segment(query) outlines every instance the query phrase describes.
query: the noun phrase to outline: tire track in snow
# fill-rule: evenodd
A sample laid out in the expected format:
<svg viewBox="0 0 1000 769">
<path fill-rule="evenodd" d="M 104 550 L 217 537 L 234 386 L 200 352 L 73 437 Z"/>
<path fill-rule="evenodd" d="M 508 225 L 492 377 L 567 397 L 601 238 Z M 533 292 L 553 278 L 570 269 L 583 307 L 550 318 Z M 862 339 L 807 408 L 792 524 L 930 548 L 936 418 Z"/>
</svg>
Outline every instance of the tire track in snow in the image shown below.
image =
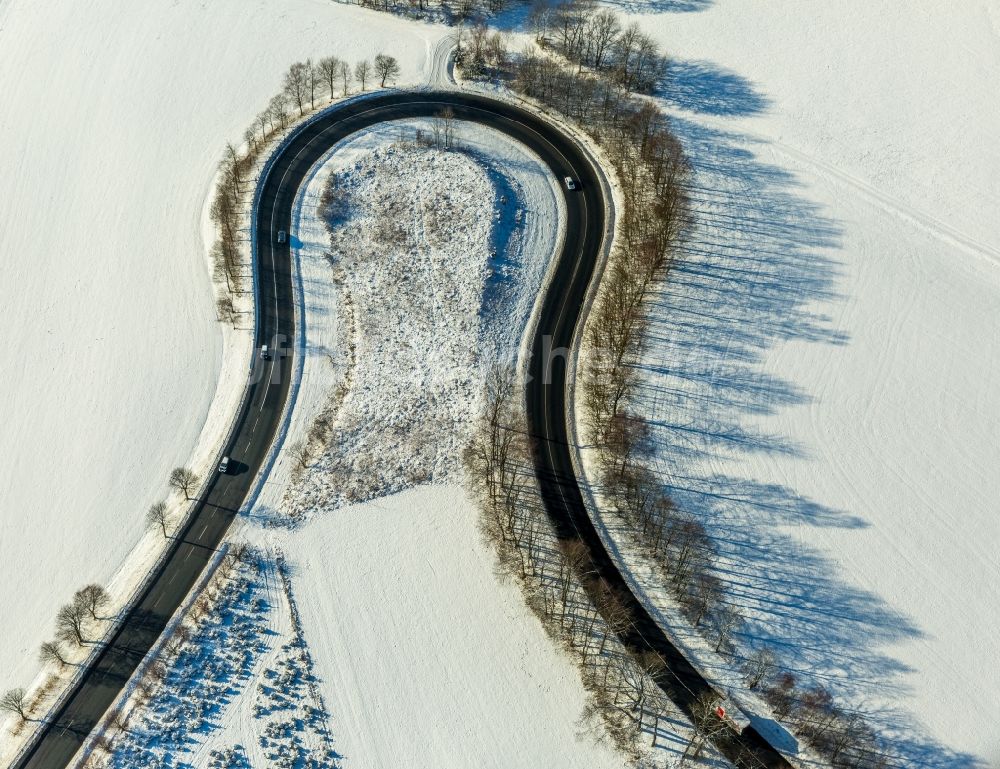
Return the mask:
<svg viewBox="0 0 1000 769">
<path fill-rule="evenodd" d="M 838 181 L 851 187 L 882 210 L 912 224 L 919 229 L 972 255 L 987 260 L 1000 268 L 1000 250 L 968 235 L 960 230 L 933 217 L 889 194 L 882 191 L 865 181 L 832 165 L 779 142 L 774 142 L 771 148 L 774 153 L 808 166 L 824 177 Z"/>
</svg>

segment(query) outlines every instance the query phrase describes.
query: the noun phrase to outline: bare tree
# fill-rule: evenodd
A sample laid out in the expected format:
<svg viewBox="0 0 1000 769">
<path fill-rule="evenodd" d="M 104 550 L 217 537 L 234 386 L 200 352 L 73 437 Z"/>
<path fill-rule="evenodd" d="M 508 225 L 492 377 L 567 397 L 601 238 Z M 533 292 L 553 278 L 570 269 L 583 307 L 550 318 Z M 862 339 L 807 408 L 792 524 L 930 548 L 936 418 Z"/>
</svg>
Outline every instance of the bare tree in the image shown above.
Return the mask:
<svg viewBox="0 0 1000 769">
<path fill-rule="evenodd" d="M 0 712 L 5 712 L 17 714 L 22 722 L 28 720 L 28 703 L 26 690 L 22 688 L 16 688 L 8 691 L 0 697 Z"/>
<path fill-rule="evenodd" d="M 217 315 L 220 322 L 226 322 L 232 324 L 234 328 L 237 315 L 233 301 L 230 296 L 224 296 L 217 300 L 216 304 L 217 310 Z"/>
<path fill-rule="evenodd" d="M 251 154 L 255 153 L 257 148 L 258 142 L 256 134 L 256 121 L 245 130 L 243 137 L 247 144 L 248 150 Z"/>
<path fill-rule="evenodd" d="M 154 660 L 150 665 L 146 672 L 147 679 L 155 683 L 160 683 L 165 679 L 168 671 L 165 663 L 161 660 Z"/>
<path fill-rule="evenodd" d="M 94 741 L 94 747 L 95 751 L 100 751 L 110 756 L 114 749 L 114 741 L 111 735 L 106 732 L 101 732 Z"/>
<path fill-rule="evenodd" d="M 309 85 L 312 69 L 310 65 L 304 62 L 297 62 L 291 65 L 285 76 L 283 86 L 283 92 L 291 103 L 295 104 L 298 108 L 300 117 L 304 114 L 304 106 L 309 90 Z"/>
<path fill-rule="evenodd" d="M 601 577 L 598 585 L 596 597 L 596 604 L 604 620 L 600 629 L 601 637 L 600 644 L 597 653 L 603 656 L 607 640 L 609 635 L 618 633 L 627 628 L 632 618 L 629 609 L 618 592 Z"/>
<path fill-rule="evenodd" d="M 552 4 L 550 0 L 531 0 L 528 21 L 536 42 L 541 43 L 546 36 L 553 16 Z"/>
<path fill-rule="evenodd" d="M 338 77 L 340 78 L 342 86 L 342 96 L 347 97 L 349 91 L 349 87 L 352 80 L 352 71 L 348 61 L 340 61 L 338 69 Z"/>
<path fill-rule="evenodd" d="M 393 56 L 380 53 L 374 58 L 374 65 L 376 74 L 380 79 L 380 86 L 385 87 L 387 80 L 395 80 L 399 75 L 401 70 L 397 60 Z"/>
<path fill-rule="evenodd" d="M 743 621 L 743 617 L 736 608 L 722 603 L 713 614 L 711 623 L 716 637 L 715 652 L 729 652 L 731 645 L 732 635 L 739 628 Z"/>
<path fill-rule="evenodd" d="M 256 117 L 254 127 L 260 130 L 261 138 L 261 142 L 266 141 L 268 133 L 268 129 L 272 126 L 271 115 L 269 109 L 265 109 Z"/>
<path fill-rule="evenodd" d="M 74 601 L 73 603 L 65 605 L 58 610 L 56 621 L 57 632 L 56 636 L 58 640 L 76 644 L 82 646 L 87 643 L 84 633 L 84 620 L 88 613 L 86 605 L 79 601 Z"/>
<path fill-rule="evenodd" d="M 460 21 L 464 21 L 472 17 L 476 10 L 477 0 L 457 0 L 455 10 L 455 14 Z"/>
<path fill-rule="evenodd" d="M 496 362 L 488 369 L 484 389 L 485 408 L 480 427 L 480 435 L 467 449 L 465 459 L 472 472 L 471 476 L 483 483 L 490 509 L 494 515 L 499 515 L 505 486 L 509 481 L 518 433 L 512 398 L 515 381 L 515 370 Z M 503 540 L 508 539 L 504 521 L 499 521 L 497 534 Z"/>
<path fill-rule="evenodd" d="M 49 662 L 56 662 L 60 667 L 64 667 L 68 662 L 58 641 L 48 641 L 41 644 L 39 652 L 39 660 L 44 663 Z"/>
<path fill-rule="evenodd" d="M 566 0 L 555 7 L 553 17 L 553 27 L 555 34 L 555 44 L 557 49 L 572 62 L 582 63 L 585 52 L 585 31 L 588 26 L 588 21 L 594 10 L 593 3 L 588 0 Z"/>
<path fill-rule="evenodd" d="M 617 14 L 609 9 L 604 9 L 593 15 L 587 30 L 590 53 L 590 64 L 597 70 L 602 70 L 606 63 L 606 58 L 612 44 L 620 31 L 620 25 Z"/>
<path fill-rule="evenodd" d="M 780 721 L 787 717 L 796 706 L 796 680 L 794 675 L 786 672 L 781 675 L 775 683 L 766 690 L 766 698 L 773 711 L 774 716 Z"/>
<path fill-rule="evenodd" d="M 616 80 L 626 90 L 632 92 L 649 92 L 662 80 L 666 71 L 666 59 L 660 54 L 657 44 L 648 36 L 642 33 L 637 23 L 632 22 L 614 41 L 614 54 L 617 66 Z"/>
<path fill-rule="evenodd" d="M 742 669 L 746 686 L 751 690 L 755 690 L 765 678 L 769 677 L 776 667 L 776 658 L 774 653 L 768 646 L 757 649 L 744 661 Z"/>
<path fill-rule="evenodd" d="M 287 93 L 283 91 L 271 98 L 268 107 L 268 114 L 273 126 L 276 125 L 279 129 L 283 129 L 287 126 L 288 118 L 288 98 Z"/>
<path fill-rule="evenodd" d="M 231 178 L 234 191 L 237 196 L 241 195 L 243 181 L 241 169 L 241 163 L 240 158 L 235 147 L 231 142 L 227 142 L 226 147 L 227 156 L 223 164 L 224 175 L 228 174 Z"/>
<path fill-rule="evenodd" d="M 703 619 L 715 606 L 721 598 L 721 584 L 717 577 L 707 572 L 697 574 L 692 578 L 684 606 L 685 612 L 688 619 L 696 628 L 700 626 Z"/>
<path fill-rule="evenodd" d="M 700 694 L 692 706 L 691 716 L 694 729 L 683 755 L 697 759 L 706 743 L 729 728 L 725 721 L 716 713 L 720 699 L 716 693 L 710 690 Z"/>
<path fill-rule="evenodd" d="M 159 526 L 165 539 L 168 535 L 167 528 L 167 506 L 165 502 L 160 501 L 151 505 L 147 513 L 146 518 L 147 524 L 152 527 Z"/>
<path fill-rule="evenodd" d="M 179 649 L 191 639 L 191 632 L 186 625 L 179 625 L 173 633 L 172 639 L 178 646 Z"/>
<path fill-rule="evenodd" d="M 656 688 L 655 679 L 665 668 L 666 664 L 662 657 L 653 651 L 644 651 L 633 657 L 629 656 L 625 660 L 627 664 L 622 665 L 621 670 L 623 683 L 627 694 L 632 703 L 631 708 L 637 723 L 637 731 L 641 732 L 644 726 L 644 715 L 647 711 L 649 693 Z"/>
<path fill-rule="evenodd" d="M 628 90 L 627 77 L 630 67 L 630 63 L 635 51 L 638 47 L 642 33 L 638 24 L 633 22 L 620 32 L 614 42 L 614 49 L 613 53 L 617 67 L 616 79 L 620 85 L 625 86 Z"/>
<path fill-rule="evenodd" d="M 199 481 L 199 476 L 189 469 L 185 467 L 178 467 L 172 470 L 168 480 L 169 485 L 176 490 L 184 493 L 186 500 L 190 500 L 192 491 L 195 490 Z"/>
<path fill-rule="evenodd" d="M 110 595 L 104 587 L 98 584 L 92 583 L 87 585 L 76 593 L 74 597 L 74 601 L 79 601 L 86 609 L 94 620 L 98 619 L 97 611 L 101 609 L 107 605 L 110 601 Z"/>
<path fill-rule="evenodd" d="M 107 723 L 113 726 L 122 732 L 129 732 L 128 723 L 129 715 L 119 708 L 114 708 L 107 713 L 106 718 Z"/>
<path fill-rule="evenodd" d="M 801 696 L 797 711 L 797 715 L 799 722 L 799 732 L 805 736 L 815 746 L 820 747 L 824 737 L 837 718 L 838 712 L 833 700 L 832 694 L 824 687 L 819 684 L 806 690 Z"/>
<path fill-rule="evenodd" d="M 431 123 L 432 141 L 434 146 L 439 147 L 450 147 L 451 143 L 451 137 L 454 114 L 450 107 L 446 108 L 436 113 Z"/>
<path fill-rule="evenodd" d="M 312 457 L 312 453 L 308 444 L 302 441 L 297 441 L 291 445 L 289 450 L 290 454 L 297 462 L 301 469 L 307 469 L 310 461 Z"/>
<path fill-rule="evenodd" d="M 310 104 L 311 109 L 315 108 L 316 91 L 321 86 L 323 79 L 323 73 L 312 63 L 311 59 L 307 59 L 305 63 L 307 70 L 307 83 L 309 92 Z"/>
<path fill-rule="evenodd" d="M 371 74 L 371 63 L 367 60 L 361 60 L 356 64 L 354 72 L 355 79 L 359 80 L 361 91 L 365 91 L 366 87 L 366 83 Z"/>
<path fill-rule="evenodd" d="M 826 746 L 829 759 L 836 766 L 842 754 L 847 755 L 857 750 L 870 736 L 869 731 L 862 715 L 856 712 L 843 715 L 831 726 Z"/>
<path fill-rule="evenodd" d="M 454 141 L 454 136 L 455 116 L 454 111 L 449 105 L 436 114 L 437 123 L 440 127 L 441 140 L 445 148 L 452 148 Z"/>
<path fill-rule="evenodd" d="M 230 243 L 236 241 L 236 231 L 238 227 L 238 216 L 235 203 L 228 185 L 222 184 L 218 190 L 210 212 L 212 219 L 220 228 L 223 238 Z"/>
<path fill-rule="evenodd" d="M 455 30 L 450 37 L 454 41 L 455 53 L 454 55 L 456 63 L 461 62 L 464 52 L 463 46 L 465 38 L 465 23 L 459 20 L 455 25 Z"/>
<path fill-rule="evenodd" d="M 508 51 L 507 36 L 501 32 L 494 32 L 489 38 L 486 45 L 486 51 L 488 59 L 491 65 L 498 69 L 502 69 L 507 66 L 508 60 Z"/>
<path fill-rule="evenodd" d="M 334 97 L 335 89 L 335 84 L 340 74 L 343 62 L 335 56 L 331 56 L 320 59 L 317 65 L 318 72 L 325 82 L 328 88 L 331 101 Z"/>
<path fill-rule="evenodd" d="M 660 722 L 668 719 L 674 708 L 670 695 L 657 686 L 652 688 L 647 696 L 647 711 L 652 719 L 650 730 L 652 734 L 651 747 L 656 747 L 660 733 Z M 669 728 L 666 730 L 667 736 L 671 736 Z"/>
<path fill-rule="evenodd" d="M 467 50 L 463 57 L 463 66 L 468 75 L 475 77 L 479 76 L 483 71 L 487 60 L 487 49 L 489 29 L 484 22 L 474 24 L 471 30 L 469 45 Z"/>
</svg>

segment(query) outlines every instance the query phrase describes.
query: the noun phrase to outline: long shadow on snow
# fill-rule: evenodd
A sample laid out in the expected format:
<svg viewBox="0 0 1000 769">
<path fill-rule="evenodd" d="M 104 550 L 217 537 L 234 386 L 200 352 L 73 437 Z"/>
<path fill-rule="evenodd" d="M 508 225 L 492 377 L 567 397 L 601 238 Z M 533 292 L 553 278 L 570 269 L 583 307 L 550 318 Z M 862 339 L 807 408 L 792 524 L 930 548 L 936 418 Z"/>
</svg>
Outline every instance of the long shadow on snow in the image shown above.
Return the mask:
<svg viewBox="0 0 1000 769">
<path fill-rule="evenodd" d="M 741 641 L 771 644 L 803 685 L 823 684 L 839 695 L 848 706 L 862 708 L 875 689 L 883 699 L 906 701 L 908 668 L 883 650 L 894 644 L 922 638 L 920 629 L 874 594 L 849 584 L 839 566 L 783 529 L 810 526 L 862 529 L 868 525 L 862 515 L 831 508 L 779 483 L 763 483 L 741 472 L 742 461 L 759 454 L 806 455 L 805 448 L 757 426 L 759 416 L 809 404 L 811 397 L 796 384 L 767 371 L 762 364 L 772 349 L 795 341 L 836 347 L 850 342 L 823 309 L 843 300 L 836 288 L 844 267 L 833 256 L 840 243 L 840 227 L 802 194 L 797 180 L 786 171 L 759 160 L 748 137 L 707 127 L 692 120 L 673 120 L 695 168 L 689 191 L 696 222 L 675 269 L 653 298 L 649 341 L 642 359 L 636 409 L 652 418 L 650 438 L 658 471 L 677 506 L 699 517 L 707 526 L 721 554 L 719 572 L 735 605 L 749 615 Z M 949 769 L 981 767 L 975 756 L 955 752 L 924 737 L 911 715 L 901 710 L 869 714 L 902 766 Z M 750 114 L 765 106 L 749 84 L 733 87 L 743 79 L 721 78 L 699 64 L 673 93 L 672 101 L 692 111 L 711 114 Z"/>
<path fill-rule="evenodd" d="M 749 80 L 731 71 L 723 69 L 710 62 L 697 60 L 669 60 L 668 75 L 660 94 L 672 106 L 698 113 L 719 116 L 746 116 L 762 113 L 769 105 L 767 98 L 759 92 Z"/>
<path fill-rule="evenodd" d="M 708 9 L 714 4 L 714 0 L 609 0 L 608 5 L 630 14 L 686 13 L 700 12 Z"/>
</svg>

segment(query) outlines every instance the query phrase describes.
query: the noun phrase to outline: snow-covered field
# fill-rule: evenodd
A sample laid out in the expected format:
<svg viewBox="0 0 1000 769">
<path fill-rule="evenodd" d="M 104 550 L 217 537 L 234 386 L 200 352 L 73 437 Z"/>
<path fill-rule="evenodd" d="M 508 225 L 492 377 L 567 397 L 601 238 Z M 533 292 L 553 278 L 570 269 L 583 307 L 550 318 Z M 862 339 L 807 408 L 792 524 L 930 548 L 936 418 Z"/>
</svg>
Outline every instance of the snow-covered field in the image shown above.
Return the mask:
<svg viewBox="0 0 1000 769">
<path fill-rule="evenodd" d="M 595 744 L 577 723 L 584 704 L 578 671 L 544 633 L 515 586 L 497 582 L 491 550 L 480 541 L 474 504 L 460 487 L 424 486 L 394 496 L 331 512 L 290 537 L 286 549 L 295 570 L 305 633 L 312 647 L 318 677 L 332 716 L 337 749 L 344 757 L 344 766 L 377 768 L 396 764 L 411 767 L 621 767 L 624 762 L 606 744 Z"/>
<path fill-rule="evenodd" d="M 127 769 L 138 766 L 260 767 L 278 765 L 282 756 L 303 767 L 499 767 L 625 767 L 621 757 L 577 723 L 584 704 L 578 673 L 526 609 L 516 586 L 499 583 L 477 528 L 475 506 L 459 486 L 435 484 L 333 512 L 294 532 L 271 532 L 269 545 L 261 554 L 262 571 L 243 567 L 232 585 L 217 593 L 213 611 L 196 623 L 188 622 L 191 640 L 169 662 L 162 684 L 156 683 L 146 705 L 127 710 L 128 732 L 109 729 L 113 750 L 109 758 L 97 750 L 88 766 Z M 276 566 L 277 557 L 285 559 L 286 577 Z M 293 601 L 301 622 L 296 629 Z"/>
<path fill-rule="evenodd" d="M 384 49 L 400 59 L 403 82 L 421 82 L 432 73 L 436 46 L 448 30 L 395 19 L 326 0 L 242 1 L 153 0 L 140 4 L 118 1 L 93 4 L 0 0 L 0 74 L 5 96 L 0 122 L 0 165 L 7 187 L 0 199 L 0 257 L 5 268 L 0 297 L 10 320 L 6 334 L 9 369 L 0 383 L 0 399 L 7 404 L 0 439 L 0 558 L 8 570 L 0 603 L 0 621 L 9 629 L 0 640 L 0 690 L 29 683 L 37 668 L 36 647 L 51 634 L 56 608 L 86 581 L 109 582 L 119 570 L 119 583 L 155 551 L 157 535 L 143 542 L 145 508 L 167 494 L 166 477 L 171 467 L 210 458 L 246 379 L 239 352 L 248 341 L 237 335 L 224 361 L 223 331 L 216 321 L 207 265 L 204 205 L 226 141 L 239 142 L 247 125 L 278 89 L 283 71 L 294 60 L 333 54 L 354 62 Z"/>
<path fill-rule="evenodd" d="M 749 636 L 773 643 L 794 671 L 833 687 L 890 733 L 906 767 L 978 767 L 1000 763 L 1000 740 L 991 722 L 1000 705 L 1000 569 L 997 503 L 1000 491 L 1000 229 L 995 208 L 1000 195 L 1000 101 L 1000 11 L 995 3 L 846 2 L 832 3 L 707 1 L 629 4 L 635 19 L 675 57 L 665 100 L 696 168 L 692 193 L 698 224 L 681 263 L 657 298 L 640 408 L 653 418 L 656 459 L 677 503 L 704 516 L 723 552 L 733 599 L 750 613 Z"/>
</svg>

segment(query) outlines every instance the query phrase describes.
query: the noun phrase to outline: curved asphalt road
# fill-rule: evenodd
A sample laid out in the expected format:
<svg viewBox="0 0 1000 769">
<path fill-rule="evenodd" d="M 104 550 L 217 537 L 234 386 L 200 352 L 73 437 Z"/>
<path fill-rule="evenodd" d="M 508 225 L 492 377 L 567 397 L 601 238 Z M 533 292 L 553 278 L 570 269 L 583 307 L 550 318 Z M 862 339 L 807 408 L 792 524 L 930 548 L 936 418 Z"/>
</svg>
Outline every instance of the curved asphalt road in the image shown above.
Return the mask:
<svg viewBox="0 0 1000 769">
<path fill-rule="evenodd" d="M 452 92 L 395 92 L 341 105 L 304 126 L 288 141 L 263 182 L 258 212 L 256 253 L 259 282 L 257 347 L 267 343 L 276 353 L 270 361 L 254 360 L 255 375 L 225 451 L 233 460 L 230 475 L 212 475 L 187 528 L 175 538 L 167 561 L 142 593 L 117 634 L 105 646 L 92 667 L 14 767 L 32 769 L 65 767 L 115 698 L 197 580 L 247 496 L 278 429 L 291 378 L 294 325 L 289 246 L 275 243 L 277 230 L 289 231 L 295 194 L 311 167 L 334 143 L 361 129 L 386 120 L 430 116 L 450 105 L 458 119 L 476 121 L 502 131 L 536 152 L 559 180 L 568 175 L 580 180 L 580 190 L 566 194 L 568 223 L 565 242 L 549 292 L 544 298 L 529 364 L 530 379 L 526 391 L 529 426 L 535 446 L 535 462 L 545 505 L 560 537 L 582 539 L 590 551 L 593 572 L 617 587 L 627 600 L 634 622 L 621 638 L 632 649 L 655 649 L 670 663 L 660 682 L 684 710 L 709 685 L 681 656 L 630 591 L 608 555 L 586 511 L 572 465 L 566 422 L 566 361 L 557 351 L 570 349 L 583 302 L 601 248 L 605 225 L 604 202 L 595 170 L 574 142 L 549 124 L 518 108 L 482 97 Z M 788 765 L 754 733 L 745 733 L 738 741 L 754 750 L 769 768 Z"/>
</svg>

